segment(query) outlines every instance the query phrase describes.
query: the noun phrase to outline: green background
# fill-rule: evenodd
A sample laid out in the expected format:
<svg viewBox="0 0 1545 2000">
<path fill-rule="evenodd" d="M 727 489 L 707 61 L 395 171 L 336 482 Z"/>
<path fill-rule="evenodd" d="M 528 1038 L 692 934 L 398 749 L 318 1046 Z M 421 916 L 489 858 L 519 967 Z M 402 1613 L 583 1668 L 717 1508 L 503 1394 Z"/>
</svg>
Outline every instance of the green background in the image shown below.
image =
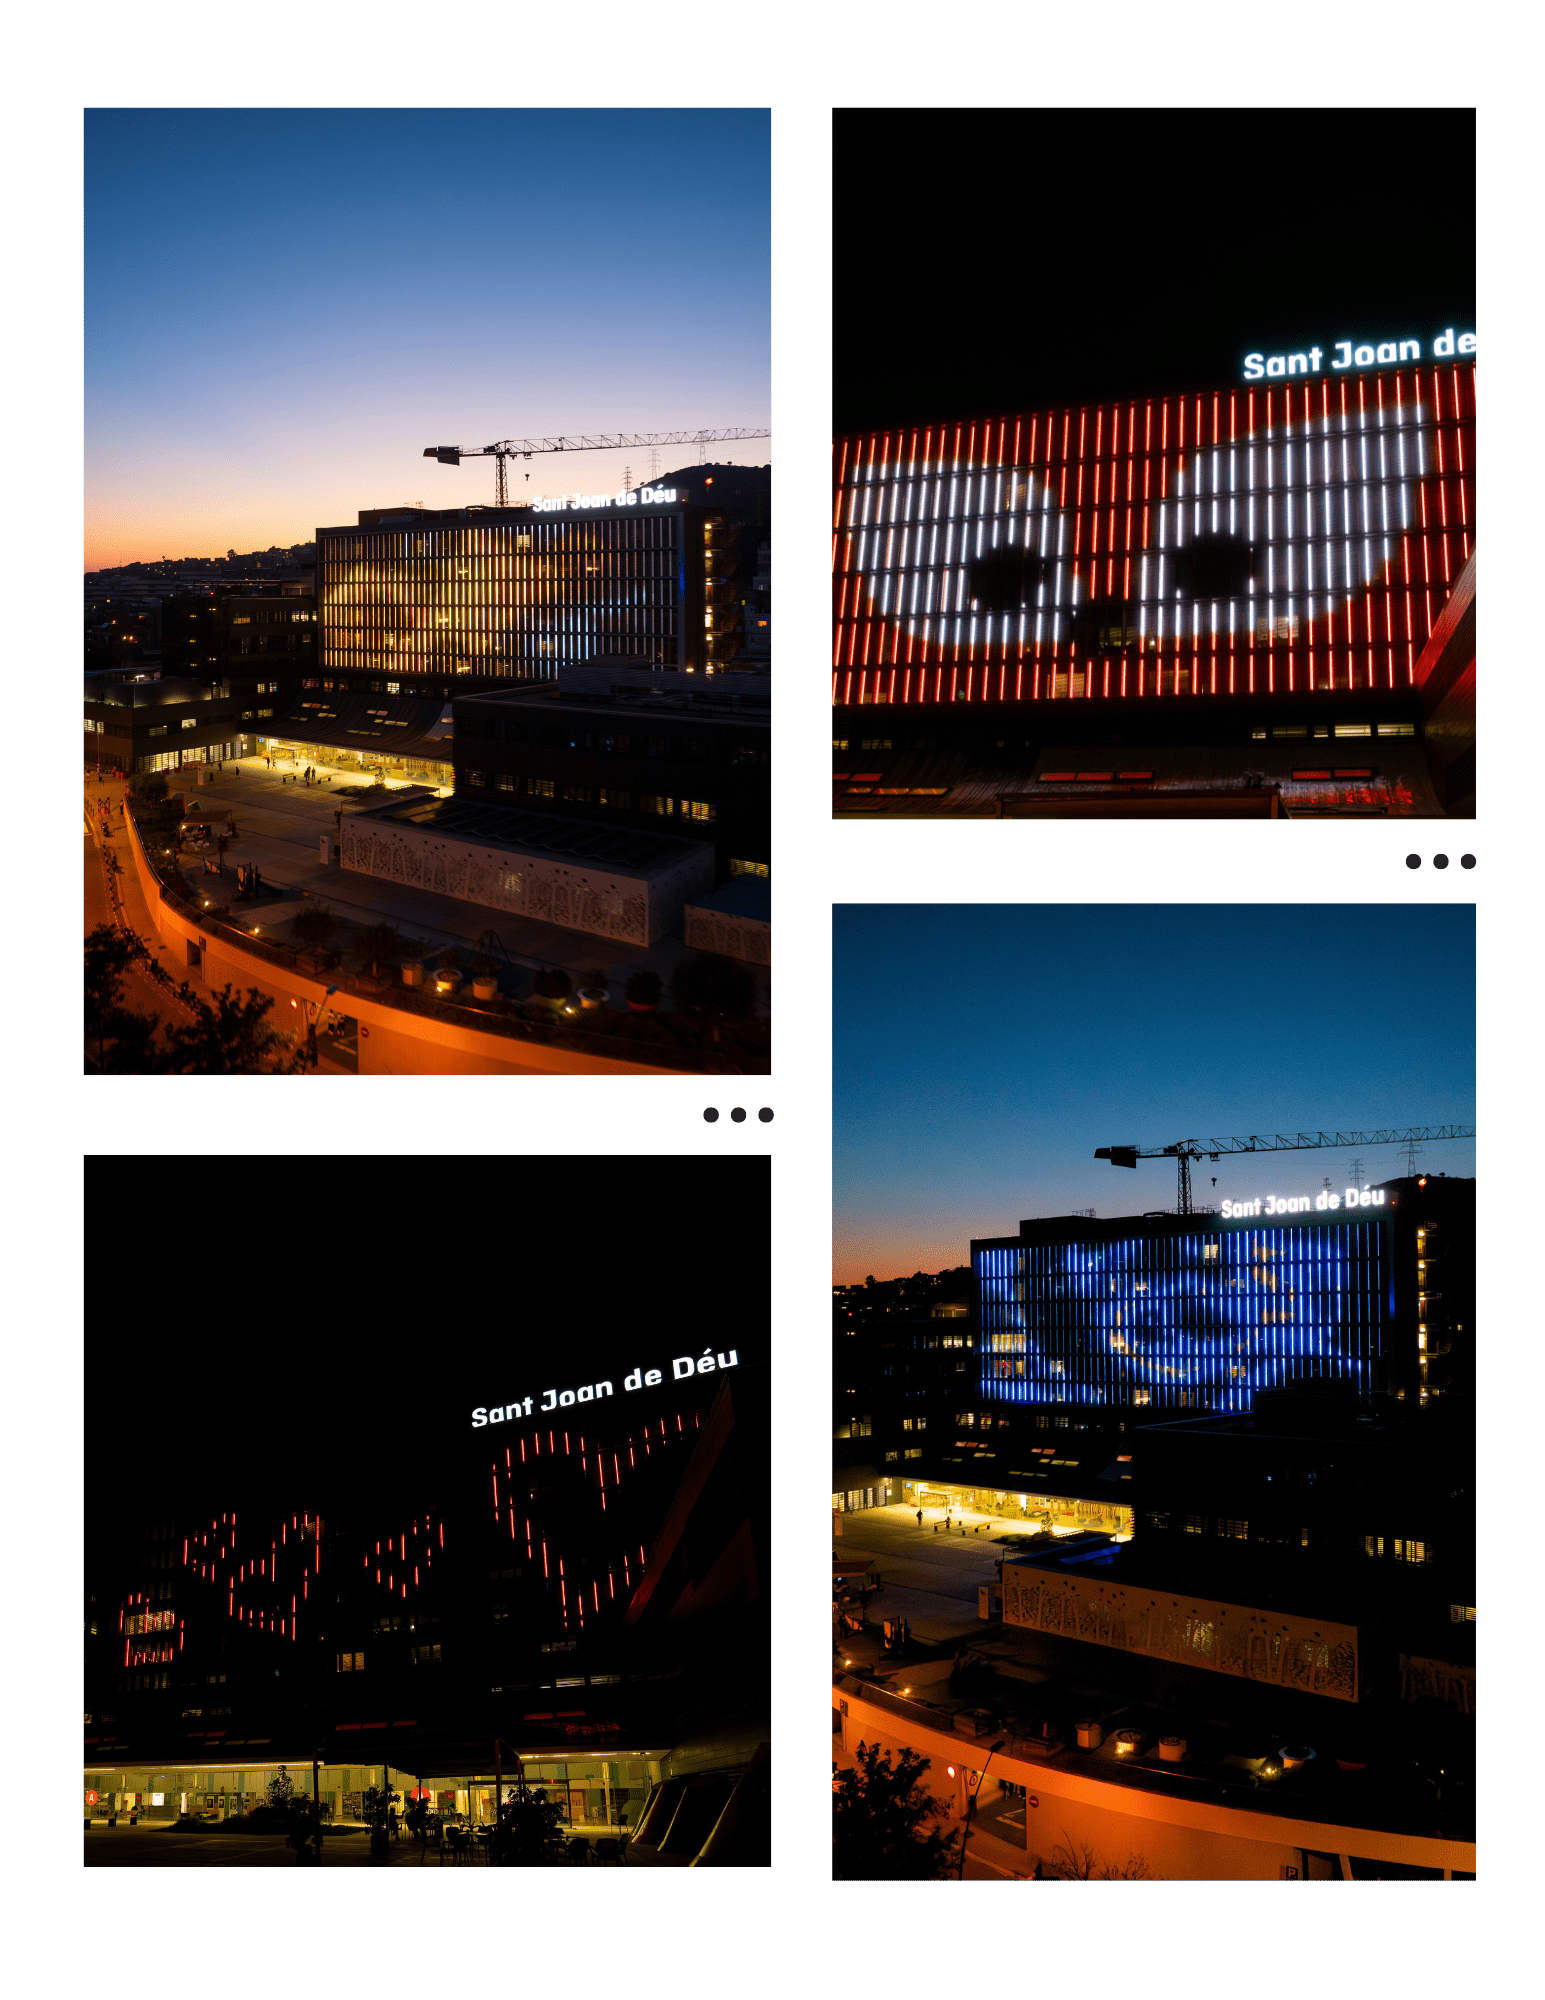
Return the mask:
<svg viewBox="0 0 1545 2000">
<path fill-rule="evenodd" d="M 1539 331 L 1537 29 L 1509 5 L 1093 6 L 643 6 L 369 6 L 82 8 L 28 16 L 10 35 L 10 417 L 10 937 L 10 1601 L 7 1808 L 14 1973 L 24 1993 L 207 1987 L 219 1992 L 550 1983 L 683 1992 L 933 1984 L 1007 1975 L 1034 1991 L 1070 1982 L 1446 1993 L 1528 1967 L 1536 1819 L 1527 1792 L 1540 1597 L 1528 1416 L 1537 1404 L 1537 1317 L 1525 1281 L 1529 1095 L 1539 1034 L 1539 903 L 1531 785 L 1539 735 L 1534 367 Z M 285 1080 L 82 1080 L 76 1028 L 76 620 L 80 606 L 80 113 L 86 104 L 641 104 L 771 104 L 775 170 L 775 417 L 779 442 L 779 709 L 777 713 L 777 1043 L 771 1080 L 403 1080 L 346 1093 L 346 1138 Z M 1120 1886 L 1073 1912 L 977 1890 L 829 1883 L 827 1665 L 832 900 L 1436 900 L 1479 903 L 1479 1088 L 1490 1172 L 1481 1217 L 1485 1658 L 1481 1881 L 1448 1896 L 1411 1883 L 1302 1903 L 1245 1883 Z M 540 1876 L 436 1870 L 415 1883 L 362 1869 L 261 1880 L 224 1870 L 82 1870 L 76 1832 L 80 1699 L 80 1155 L 94 1150 L 194 1156 L 232 1152 L 771 1152 L 775 1162 L 775 1515 L 777 1864 L 770 1874 L 648 1871 Z M 829 821 L 829 138 L 831 105 L 856 104 L 1480 104 L 1481 313 L 1488 345 L 1481 464 L 1494 653 L 1477 823 L 1182 826 L 844 824 Z M 154 1351 L 158 1317 L 192 1311 L 215 1279 L 197 1255 L 196 1189 L 179 1186 L 163 1244 L 93 1244 L 121 1285 L 114 1335 Z M 1419 150 L 1408 159 L 1347 157 L 1347 199 L 1366 213 L 1373 259 L 1382 204 L 1413 202 L 1446 162 Z M 971 1033 L 970 970 L 920 966 L 917 999 L 947 1035 Z M 1197 314 L 1208 312 L 1206 188 L 1174 210 L 1177 249 L 1197 267 Z M 875 272 L 875 339 L 914 285 L 952 282 L 944 245 L 918 272 Z M 1263 299 L 1292 278 L 1271 265 L 1271 187 L 1291 161 L 1233 163 L 1263 181 Z M 176 217 L 147 216 L 143 249 L 176 285 Z M 1120 146 L 1120 110 L 1091 111 L 1091 145 Z M 1326 966 L 1324 1011 L 1304 1034 L 1337 1031 L 1337 967 Z M 270 1227 L 307 1226 L 301 1201 L 275 1188 Z M 1424 964 L 1392 964 L 1391 985 L 1421 993 Z M 283 236 L 298 263 L 323 252 L 302 227 Z M 1018 310 L 979 291 L 962 312 Z M 1135 161 L 1135 203 L 1152 195 Z"/>
</svg>

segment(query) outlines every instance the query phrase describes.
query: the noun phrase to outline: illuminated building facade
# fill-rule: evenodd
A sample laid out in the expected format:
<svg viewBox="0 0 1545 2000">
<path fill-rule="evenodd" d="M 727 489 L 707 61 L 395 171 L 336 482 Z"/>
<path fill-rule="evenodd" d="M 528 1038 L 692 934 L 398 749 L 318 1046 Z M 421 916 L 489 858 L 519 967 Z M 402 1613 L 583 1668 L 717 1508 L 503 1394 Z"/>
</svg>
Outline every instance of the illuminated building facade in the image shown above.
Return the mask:
<svg viewBox="0 0 1545 2000">
<path fill-rule="evenodd" d="M 89 1816 L 137 1806 L 152 1820 L 209 1810 L 230 1818 L 260 1805 L 270 1772 L 289 1762 L 309 1792 L 311 1751 L 321 1745 L 323 1797 L 337 1819 L 359 1820 L 361 1792 L 389 1769 L 398 1790 L 438 1773 L 433 1803 L 483 1825 L 493 1819 L 494 1741 L 502 1742 L 506 1780 L 517 1768 L 558 1795 L 573 1828 L 637 1828 L 649 1793 L 685 1763 L 696 1724 L 718 1718 L 696 1679 L 703 1655 L 726 1643 L 742 1662 L 732 1699 L 741 1706 L 758 1673 L 744 1649 L 761 1635 L 765 1534 L 765 1400 L 760 1382 L 743 1387 L 738 1352 L 729 1348 L 714 1380 L 679 1381 L 667 1359 L 662 1386 L 627 1395 L 623 1378 L 558 1392 L 548 1413 L 534 1400 L 474 1410 L 456 1471 L 416 1490 L 420 1509 L 340 1500 L 325 1516 L 249 1502 L 193 1520 L 122 1521 L 96 1539 L 88 1577 L 85 1766 Z M 767 1733 L 759 1714 L 744 1745 L 729 1728 L 716 1748 L 738 1771 Z"/>
<path fill-rule="evenodd" d="M 1418 360 L 1419 342 L 1392 343 L 1345 373 L 1290 355 L 1272 377 L 1201 392 L 839 438 L 835 441 L 833 702 L 839 705 L 1213 700 L 1244 697 L 1402 694 L 1475 543 L 1475 336 L 1449 332 L 1446 357 Z"/>
<path fill-rule="evenodd" d="M 1298 1197 L 1289 1212 L 1256 1214 L 1043 1219 L 1023 1222 L 1017 1237 L 972 1242 L 980 1389 L 985 1406 L 1041 1405 L 1099 1413 L 1127 1409 L 1248 1412 L 1257 1392 L 1305 1380 L 1339 1383 L 1367 1410 L 1377 1396 L 1426 1403 L 1432 1395 L 1473 1393 L 1473 1183 L 1423 1176 L 1367 1190 L 1367 1206 L 1316 1210 L 1316 1197 Z M 1450 1293 L 1427 1281 L 1441 1242 Z M 1441 1343 L 1434 1315 L 1445 1314 Z"/>
<path fill-rule="evenodd" d="M 676 499 L 674 487 L 643 488 L 619 505 L 613 496 L 574 496 L 583 506 L 559 502 L 504 509 L 474 508 L 445 512 L 364 510 L 355 526 L 318 529 L 318 667 L 321 684 L 405 694 L 433 689 L 446 695 L 515 679 L 552 678 L 561 666 L 583 664 L 601 655 L 624 655 L 645 666 L 700 670 L 709 663 L 705 603 L 713 540 L 701 510 Z"/>
</svg>

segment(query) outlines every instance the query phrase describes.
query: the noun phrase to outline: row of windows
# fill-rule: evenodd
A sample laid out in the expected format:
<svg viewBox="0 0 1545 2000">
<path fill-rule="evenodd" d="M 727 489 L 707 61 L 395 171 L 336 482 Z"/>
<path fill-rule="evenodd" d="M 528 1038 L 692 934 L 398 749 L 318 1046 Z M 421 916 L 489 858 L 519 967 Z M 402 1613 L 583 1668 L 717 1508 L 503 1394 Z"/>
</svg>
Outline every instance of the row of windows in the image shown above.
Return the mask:
<svg viewBox="0 0 1545 2000">
<path fill-rule="evenodd" d="M 536 718 L 508 718 L 470 715 L 457 718 L 457 737 L 462 740 L 512 742 L 640 757 L 721 763 L 736 766 L 767 768 L 768 752 L 765 744 L 731 740 L 722 735 L 704 737 L 630 732 L 601 728 L 582 729 L 571 722 L 552 722 Z"/>
<path fill-rule="evenodd" d="M 1384 1558 L 1387 1550 L 1395 1560 L 1421 1564 L 1437 1560 L 1435 1545 L 1430 1541 L 1405 1538 L 1387 1538 L 1382 1535 L 1364 1535 L 1364 1554 L 1377 1558 Z"/>
<path fill-rule="evenodd" d="M 408 1648 L 410 1663 L 416 1665 L 441 1664 L 441 1644 L 437 1642 L 414 1644 Z M 365 1670 L 365 1655 L 362 1650 L 337 1654 L 337 1672 L 357 1672 Z"/>
<path fill-rule="evenodd" d="M 467 788 L 603 808 L 610 810 L 633 811 L 664 817 L 676 816 L 701 824 L 711 824 L 717 820 L 716 803 L 656 795 L 634 794 L 630 791 L 573 784 L 559 784 L 556 780 L 505 773 L 489 774 L 468 768 L 460 773 L 458 783 Z M 757 872 L 766 872 L 764 864 Z"/>
</svg>

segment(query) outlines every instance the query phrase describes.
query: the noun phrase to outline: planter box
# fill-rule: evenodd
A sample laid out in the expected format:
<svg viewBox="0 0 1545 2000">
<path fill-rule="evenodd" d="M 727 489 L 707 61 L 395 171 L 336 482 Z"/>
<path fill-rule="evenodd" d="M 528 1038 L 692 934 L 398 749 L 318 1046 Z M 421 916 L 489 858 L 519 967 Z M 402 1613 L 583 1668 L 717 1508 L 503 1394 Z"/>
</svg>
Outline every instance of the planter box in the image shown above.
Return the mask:
<svg viewBox="0 0 1545 2000">
<path fill-rule="evenodd" d="M 498 979 L 496 974 L 485 977 L 474 978 L 473 989 L 475 997 L 481 1000 L 490 1000 L 496 997 L 498 992 Z"/>
<path fill-rule="evenodd" d="M 425 978 L 425 969 L 421 961 L 404 962 L 401 968 L 402 983 L 407 986 L 418 987 L 423 985 Z"/>
</svg>

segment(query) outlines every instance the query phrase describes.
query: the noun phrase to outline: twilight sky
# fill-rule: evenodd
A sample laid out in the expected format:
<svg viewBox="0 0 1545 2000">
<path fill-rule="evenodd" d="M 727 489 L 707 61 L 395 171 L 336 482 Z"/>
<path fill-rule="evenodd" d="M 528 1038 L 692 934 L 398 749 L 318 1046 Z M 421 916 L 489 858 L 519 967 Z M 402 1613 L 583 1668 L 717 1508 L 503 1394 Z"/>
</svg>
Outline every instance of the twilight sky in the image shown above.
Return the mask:
<svg viewBox="0 0 1545 2000">
<path fill-rule="evenodd" d="M 1092 1158 L 1097 1146 L 1282 1131 L 1474 1123 L 1475 961 L 1473 905 L 896 905 L 834 907 L 834 1283 L 941 1269 L 968 1262 L 970 1237 L 1013 1233 L 1021 1218 L 1089 1209 L 1110 1217 L 1175 1206 L 1174 1163 L 1148 1160 L 1129 1171 Z M 1345 1186 L 1354 1154 L 1311 1151 L 1196 1163 L 1197 1200 L 1319 1192 L 1324 1177 Z M 1475 1141 L 1429 1145 L 1418 1170 L 1475 1173 Z M 1403 1148 L 1361 1148 L 1366 1183 L 1405 1172 Z"/>
<path fill-rule="evenodd" d="M 426 444 L 478 446 L 502 437 L 752 426 L 769 421 L 769 119 L 766 111 L 89 111 L 86 115 L 86 566 L 288 545 L 374 505 L 492 502 L 493 461 L 443 467 L 421 456 Z M 615 491 L 628 464 L 637 483 L 649 475 L 645 454 L 613 452 L 514 461 L 514 492 Z M 708 455 L 740 463 L 770 463 L 771 439 L 710 446 Z M 659 472 L 697 460 L 692 446 L 663 449 Z"/>
</svg>

